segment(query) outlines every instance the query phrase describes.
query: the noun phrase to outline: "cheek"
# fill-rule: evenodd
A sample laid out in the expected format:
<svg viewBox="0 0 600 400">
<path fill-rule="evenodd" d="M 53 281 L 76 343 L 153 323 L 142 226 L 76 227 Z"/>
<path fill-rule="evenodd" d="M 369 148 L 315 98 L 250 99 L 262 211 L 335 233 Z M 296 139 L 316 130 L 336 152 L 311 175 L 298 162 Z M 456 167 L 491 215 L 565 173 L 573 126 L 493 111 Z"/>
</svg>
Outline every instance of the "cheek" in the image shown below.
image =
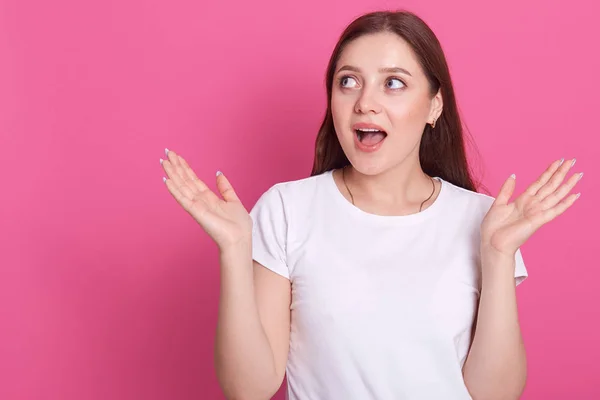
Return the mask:
<svg viewBox="0 0 600 400">
<path fill-rule="evenodd" d="M 332 95 L 331 106 L 332 117 L 336 131 L 345 130 L 351 118 L 353 110 L 353 103 L 346 97 L 342 96 L 338 96 Z"/>
<path fill-rule="evenodd" d="M 343 114 L 347 113 L 352 110 L 353 104 L 354 104 L 351 96 L 345 95 L 338 93 L 334 92 L 332 95 L 331 106 L 332 104 L 332 112 L 337 112 L 335 113 Z"/>
<path fill-rule="evenodd" d="M 427 110 L 422 104 L 414 103 L 396 104 L 388 108 L 388 115 L 391 124 L 395 131 L 400 132 L 414 132 L 420 134 L 422 133 L 423 123 L 425 120 Z"/>
</svg>

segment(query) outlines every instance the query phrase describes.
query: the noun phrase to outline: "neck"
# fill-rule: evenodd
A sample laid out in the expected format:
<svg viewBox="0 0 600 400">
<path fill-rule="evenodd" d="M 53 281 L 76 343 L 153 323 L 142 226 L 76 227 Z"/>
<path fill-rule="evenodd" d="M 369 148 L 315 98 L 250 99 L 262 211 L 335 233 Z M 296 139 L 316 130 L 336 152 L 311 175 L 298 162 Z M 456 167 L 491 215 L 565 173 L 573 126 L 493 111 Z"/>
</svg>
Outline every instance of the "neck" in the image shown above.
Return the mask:
<svg viewBox="0 0 600 400">
<path fill-rule="evenodd" d="M 375 202 L 381 206 L 401 209 L 408 208 L 416 204 L 420 204 L 431 195 L 434 187 L 431 179 L 428 175 L 424 173 L 418 162 L 409 163 L 407 159 L 406 161 L 392 168 L 375 175 L 369 175 L 359 172 L 350 165 L 346 168 L 345 175 L 346 183 L 355 199 L 359 197 L 362 201 Z M 428 202 L 434 201 L 434 195 Z"/>
</svg>

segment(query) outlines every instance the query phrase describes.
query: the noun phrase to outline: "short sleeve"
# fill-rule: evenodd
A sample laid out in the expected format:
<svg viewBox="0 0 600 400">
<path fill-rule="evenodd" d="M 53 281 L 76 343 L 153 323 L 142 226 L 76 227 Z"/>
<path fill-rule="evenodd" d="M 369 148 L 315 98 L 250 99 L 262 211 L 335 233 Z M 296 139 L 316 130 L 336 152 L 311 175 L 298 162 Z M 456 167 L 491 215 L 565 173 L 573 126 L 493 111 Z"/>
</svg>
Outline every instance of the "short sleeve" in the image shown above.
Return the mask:
<svg viewBox="0 0 600 400">
<path fill-rule="evenodd" d="M 252 256 L 254 260 L 270 270 L 288 279 L 290 278 L 289 270 L 286 261 L 286 249 L 288 226 L 288 217 L 284 205 L 283 198 L 279 189 L 275 185 L 260 196 L 255 205 L 249 213 L 253 221 L 252 242 Z"/>
<path fill-rule="evenodd" d="M 525 280 L 528 276 L 528 274 L 520 249 L 518 249 L 515 255 L 515 282 L 517 286 Z"/>
</svg>

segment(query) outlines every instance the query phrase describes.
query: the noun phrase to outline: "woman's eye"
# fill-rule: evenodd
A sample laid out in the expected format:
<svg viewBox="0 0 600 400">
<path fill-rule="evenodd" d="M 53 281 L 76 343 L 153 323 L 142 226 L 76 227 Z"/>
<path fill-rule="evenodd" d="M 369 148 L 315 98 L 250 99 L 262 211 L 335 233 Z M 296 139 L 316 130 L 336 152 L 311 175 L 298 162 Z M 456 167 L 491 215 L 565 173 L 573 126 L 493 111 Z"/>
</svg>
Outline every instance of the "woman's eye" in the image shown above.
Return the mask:
<svg viewBox="0 0 600 400">
<path fill-rule="evenodd" d="M 356 82 L 353 78 L 348 76 L 345 76 L 340 79 L 340 83 L 342 87 L 352 87 L 354 86 L 348 86 L 348 84 L 349 84 L 353 85 L 352 84 L 353 81 L 355 86 Z"/>
<path fill-rule="evenodd" d="M 405 86 L 404 83 L 400 80 L 396 78 L 391 78 L 387 83 L 388 88 L 393 89 L 399 89 L 403 86 Z"/>
</svg>

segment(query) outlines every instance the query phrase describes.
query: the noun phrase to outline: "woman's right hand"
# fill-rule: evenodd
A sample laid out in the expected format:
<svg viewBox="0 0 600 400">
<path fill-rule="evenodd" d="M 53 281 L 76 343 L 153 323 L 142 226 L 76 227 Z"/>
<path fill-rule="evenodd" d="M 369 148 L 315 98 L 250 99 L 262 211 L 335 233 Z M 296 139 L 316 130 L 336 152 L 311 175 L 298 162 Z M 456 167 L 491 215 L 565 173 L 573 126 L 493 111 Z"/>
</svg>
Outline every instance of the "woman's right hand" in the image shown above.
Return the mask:
<svg viewBox="0 0 600 400">
<path fill-rule="evenodd" d="M 223 174 L 219 174 L 216 179 L 217 187 L 223 199 L 220 198 L 208 188 L 206 184 L 199 179 L 184 159 L 173 151 L 165 149 L 167 160 L 160 160 L 168 178 L 163 178 L 169 191 L 178 202 L 201 226 L 216 243 L 221 250 L 241 244 L 251 244 L 252 228 L 252 219 L 236 194 L 230 183 Z"/>
</svg>

